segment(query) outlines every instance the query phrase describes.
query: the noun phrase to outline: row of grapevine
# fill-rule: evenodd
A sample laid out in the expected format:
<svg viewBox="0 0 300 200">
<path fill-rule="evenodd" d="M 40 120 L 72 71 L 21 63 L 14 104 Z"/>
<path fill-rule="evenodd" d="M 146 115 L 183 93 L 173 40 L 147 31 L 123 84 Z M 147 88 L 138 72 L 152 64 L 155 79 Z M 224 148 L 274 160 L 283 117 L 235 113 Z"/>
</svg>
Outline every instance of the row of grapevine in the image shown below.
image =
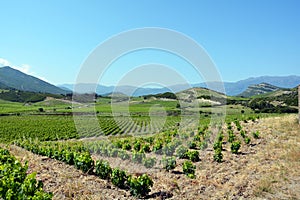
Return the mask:
<svg viewBox="0 0 300 200">
<path fill-rule="evenodd" d="M 0 148 L 0 198 L 9 200 L 12 199 L 31 199 L 48 200 L 52 199 L 53 194 L 48 193 L 43 190 L 43 183 L 36 180 L 36 173 L 27 174 L 28 167 L 27 162 L 24 167 L 14 156 L 12 156 L 8 150 Z"/>
<path fill-rule="evenodd" d="M 65 164 L 74 165 L 78 169 L 86 173 L 90 174 L 94 174 L 98 176 L 102 179 L 110 180 L 114 185 L 122 189 L 129 189 L 132 195 L 139 197 L 145 196 L 152 190 L 150 189 L 153 185 L 153 180 L 146 174 L 136 177 L 130 175 L 125 171 L 121 170 L 117 168 L 114 169 L 110 167 L 109 163 L 102 160 L 98 160 L 95 162 L 92 158 L 90 152 L 86 150 L 86 148 L 82 146 L 78 142 L 72 145 L 57 143 L 43 143 L 36 141 L 33 142 L 25 140 L 26 141 L 15 141 L 15 145 L 17 145 L 39 155 L 45 156 L 67 163 Z"/>
<path fill-rule="evenodd" d="M 230 149 L 233 154 L 238 154 L 242 144 L 241 141 L 242 140 L 244 141 L 245 145 L 250 145 L 251 139 L 250 137 L 241 125 L 239 120 L 236 119 L 232 122 L 228 122 L 226 132 L 227 130 L 227 139 L 226 141 L 222 130 L 217 136 L 213 147 L 215 152 L 214 155 L 214 160 L 218 162 L 222 162 L 223 158 L 223 153 L 222 155 L 223 147 L 223 143 L 229 143 L 230 145 Z M 252 133 L 254 139 L 259 139 L 259 132 L 257 131 Z M 255 121 L 255 118 L 251 117 L 250 120 Z M 244 120 L 245 123 L 248 123 L 248 120 Z"/>
</svg>

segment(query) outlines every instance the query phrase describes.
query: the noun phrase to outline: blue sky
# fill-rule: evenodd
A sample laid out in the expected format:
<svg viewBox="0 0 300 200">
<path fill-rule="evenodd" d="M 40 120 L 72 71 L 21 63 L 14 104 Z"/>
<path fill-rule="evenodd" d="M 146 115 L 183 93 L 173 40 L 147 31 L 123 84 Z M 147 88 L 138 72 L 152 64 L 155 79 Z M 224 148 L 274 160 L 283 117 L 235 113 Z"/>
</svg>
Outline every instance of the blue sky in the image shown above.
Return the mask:
<svg viewBox="0 0 300 200">
<path fill-rule="evenodd" d="M 250 77 L 265 75 L 300 75 L 300 1 L 285 0 L 254 0 L 242 1 L 238 0 L 218 1 L 188 0 L 190 1 L 152 0 L 109 1 L 49 0 L 42 1 L 36 0 L 14 0 L 8 1 L 0 0 L 1 14 L 0 23 L 1 27 L 0 36 L 0 66 L 8 64 L 27 73 L 44 79 L 54 84 L 71 83 L 75 82 L 81 65 L 91 52 L 102 42 L 114 35 L 131 29 L 147 27 L 159 27 L 171 29 L 182 33 L 192 38 L 206 50 L 216 65 L 224 81 L 236 81 Z M 113 85 L 117 83 L 122 75 L 138 65 L 150 63 L 161 63 L 172 67 L 190 83 L 195 83 L 203 81 L 191 70 L 189 65 L 180 59 L 163 52 L 153 51 L 144 51 L 126 55 L 113 64 L 100 82 L 106 85 Z"/>
</svg>

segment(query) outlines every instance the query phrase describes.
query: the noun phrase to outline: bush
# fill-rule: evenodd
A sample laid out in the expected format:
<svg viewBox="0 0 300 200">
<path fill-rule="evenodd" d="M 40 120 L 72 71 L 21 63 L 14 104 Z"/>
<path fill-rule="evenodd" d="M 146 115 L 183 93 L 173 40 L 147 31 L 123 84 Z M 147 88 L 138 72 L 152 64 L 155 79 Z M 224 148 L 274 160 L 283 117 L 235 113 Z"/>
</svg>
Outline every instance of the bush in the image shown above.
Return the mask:
<svg viewBox="0 0 300 200">
<path fill-rule="evenodd" d="M 141 147 L 141 145 L 140 141 L 136 141 L 136 142 L 133 147 L 134 147 L 135 152 L 136 151 L 140 151 Z"/>
<path fill-rule="evenodd" d="M 238 154 L 239 148 L 240 150 L 241 142 L 239 141 L 234 141 L 231 145 L 231 152 L 235 154 Z"/>
<path fill-rule="evenodd" d="M 246 136 L 246 134 L 244 130 L 241 130 L 240 133 L 243 138 L 247 137 Z"/>
<path fill-rule="evenodd" d="M 192 178 L 195 178 L 195 172 L 196 166 L 192 164 L 193 163 L 189 161 L 185 161 L 183 164 L 183 169 L 184 175 L 185 173 L 188 177 Z"/>
<path fill-rule="evenodd" d="M 259 139 L 259 135 L 260 135 L 259 131 L 255 131 L 257 132 L 252 132 L 252 134 L 255 139 Z"/>
<path fill-rule="evenodd" d="M 245 143 L 248 144 L 250 143 L 251 139 L 249 137 L 245 137 L 244 140 Z"/>
<path fill-rule="evenodd" d="M 131 150 L 132 147 L 131 146 L 129 143 L 125 143 L 122 145 L 122 149 L 125 150 Z"/>
<path fill-rule="evenodd" d="M 84 152 L 82 153 L 76 153 L 75 156 L 75 160 L 74 158 L 75 163 L 75 167 L 78 169 L 82 170 L 84 173 L 91 172 L 93 171 L 94 163 L 93 158 L 92 160 L 91 156 L 89 152 Z"/>
<path fill-rule="evenodd" d="M 149 144 L 146 144 L 142 145 L 142 146 L 140 151 L 143 152 L 147 153 L 151 152 L 150 147 L 150 145 Z"/>
<path fill-rule="evenodd" d="M 192 162 L 196 162 L 200 161 L 199 154 L 199 152 L 197 151 L 189 151 L 187 152 L 187 156 Z"/>
<path fill-rule="evenodd" d="M 138 197 L 143 197 L 147 195 L 151 190 L 150 188 L 153 186 L 153 182 L 151 178 L 148 175 L 144 174 L 136 178 L 129 177 L 128 180 L 129 185 L 130 187 L 130 191 L 131 195 Z"/>
<path fill-rule="evenodd" d="M 208 145 L 206 141 L 202 141 L 200 145 L 200 149 L 203 150 L 207 148 L 208 146 Z"/>
<path fill-rule="evenodd" d="M 220 149 L 216 149 L 214 152 L 214 158 L 213 156 L 214 160 L 215 161 L 220 163 L 221 161 L 222 163 L 223 157 L 222 150 Z"/>
<path fill-rule="evenodd" d="M 112 170 L 108 162 L 102 160 L 98 160 L 97 162 L 96 160 L 95 170 L 95 174 L 98 176 L 102 179 L 109 179 L 111 175 L 112 171 Z"/>
<path fill-rule="evenodd" d="M 231 143 L 235 140 L 235 136 L 232 130 L 228 130 L 228 142 Z"/>
<path fill-rule="evenodd" d="M 158 141 L 154 144 L 153 148 L 153 152 L 155 152 L 157 154 L 161 154 L 162 153 L 162 149 L 163 145 L 162 142 Z"/>
<path fill-rule="evenodd" d="M 144 158 L 143 161 L 143 165 L 147 168 L 152 168 L 156 163 L 156 158 Z"/>
<path fill-rule="evenodd" d="M 108 156 L 111 157 L 117 157 L 118 155 L 118 149 L 117 149 L 113 147 L 111 147 L 108 151 Z"/>
<path fill-rule="evenodd" d="M 121 170 L 117 168 L 116 168 L 112 170 L 111 176 L 111 180 L 114 185 L 122 189 L 125 189 L 127 186 L 127 180 L 128 178 L 125 171 Z"/>
<path fill-rule="evenodd" d="M 188 144 L 189 148 L 192 149 L 196 149 L 197 147 L 197 143 L 194 141 L 190 141 Z"/>
<path fill-rule="evenodd" d="M 174 157 L 164 157 L 162 160 L 163 168 L 167 171 L 169 171 L 175 168 L 176 166 L 176 158 Z"/>
<path fill-rule="evenodd" d="M 176 144 L 172 142 L 173 143 L 170 143 L 163 147 L 162 150 L 163 153 L 168 156 L 172 156 L 174 153 L 177 145 Z"/>
<path fill-rule="evenodd" d="M 222 142 L 218 141 L 216 141 L 213 146 L 214 150 L 218 149 L 222 150 Z"/>
<path fill-rule="evenodd" d="M 143 153 L 137 152 L 133 152 L 132 157 L 132 161 L 136 163 L 142 163 L 142 161 L 145 157 L 145 154 Z"/>
<path fill-rule="evenodd" d="M 126 160 L 130 159 L 130 157 L 128 153 L 124 150 L 119 150 L 118 153 L 118 157 L 122 159 L 122 160 Z"/>
<path fill-rule="evenodd" d="M 176 151 L 176 156 L 181 159 L 186 159 L 187 157 L 186 152 L 187 154 L 188 150 L 185 146 L 182 145 L 178 147 Z"/>
</svg>

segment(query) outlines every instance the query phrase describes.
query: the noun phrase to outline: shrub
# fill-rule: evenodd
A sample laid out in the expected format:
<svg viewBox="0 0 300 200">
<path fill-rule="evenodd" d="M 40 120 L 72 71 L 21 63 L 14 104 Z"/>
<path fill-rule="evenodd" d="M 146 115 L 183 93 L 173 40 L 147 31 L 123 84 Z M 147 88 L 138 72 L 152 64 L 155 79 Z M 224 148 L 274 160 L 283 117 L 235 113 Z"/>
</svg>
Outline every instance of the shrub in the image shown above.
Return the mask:
<svg viewBox="0 0 300 200">
<path fill-rule="evenodd" d="M 206 141 L 202 141 L 200 145 L 200 149 L 203 150 L 207 148 L 208 146 L 208 145 Z"/>
<path fill-rule="evenodd" d="M 123 150 L 131 150 L 132 147 L 131 146 L 129 143 L 124 143 L 122 147 Z"/>
<path fill-rule="evenodd" d="M 122 160 L 126 160 L 131 158 L 130 157 L 128 153 L 124 150 L 119 150 L 118 153 L 118 157 L 122 159 Z"/>
<path fill-rule="evenodd" d="M 174 153 L 177 145 L 176 144 L 172 142 L 173 143 L 170 143 L 163 147 L 162 150 L 163 153 L 168 156 L 172 156 Z"/>
<path fill-rule="evenodd" d="M 98 176 L 102 179 L 109 179 L 111 175 L 112 171 L 112 170 L 108 162 L 102 160 L 98 160 L 97 162 L 96 160 L 95 170 L 95 174 Z"/>
<path fill-rule="evenodd" d="M 144 158 L 143 161 L 143 165 L 147 168 L 152 168 L 156 163 L 156 158 Z"/>
<path fill-rule="evenodd" d="M 197 143 L 194 141 L 190 141 L 188 144 L 189 148 L 192 149 L 196 149 L 197 147 Z"/>
<path fill-rule="evenodd" d="M 260 135 L 259 131 L 255 131 L 257 132 L 252 132 L 252 134 L 255 139 L 259 139 L 259 135 Z"/>
<path fill-rule="evenodd" d="M 147 153 L 151 152 L 150 147 L 150 145 L 149 144 L 146 144 L 142 145 L 142 146 L 140 151 L 143 152 Z"/>
<path fill-rule="evenodd" d="M 195 141 L 196 141 L 200 142 L 201 140 L 201 136 L 199 135 L 195 135 L 193 139 Z"/>
<path fill-rule="evenodd" d="M 224 137 L 225 136 L 221 133 L 220 132 L 217 136 L 216 140 L 219 142 L 222 142 Z"/>
<path fill-rule="evenodd" d="M 241 130 L 240 133 L 243 138 L 247 137 L 246 136 L 246 134 L 244 130 Z"/>
<path fill-rule="evenodd" d="M 213 146 L 214 150 L 218 149 L 222 150 L 222 142 L 218 141 L 216 141 Z"/>
<path fill-rule="evenodd" d="M 240 148 L 241 144 L 241 142 L 239 141 L 234 141 L 231 145 L 231 152 L 235 154 L 237 154 Z"/>
<path fill-rule="evenodd" d="M 185 146 L 181 145 L 177 148 L 176 153 L 177 157 L 181 159 L 186 159 L 187 157 L 186 152 L 187 154 L 188 150 Z"/>
<path fill-rule="evenodd" d="M 228 136 L 228 142 L 231 143 L 235 140 L 235 136 L 232 130 L 228 130 L 228 134 L 229 138 Z"/>
<path fill-rule="evenodd" d="M 195 172 L 196 166 L 192 164 L 193 163 L 189 161 L 185 161 L 183 164 L 183 169 L 184 175 L 185 173 L 188 177 L 192 178 L 195 178 Z"/>
<path fill-rule="evenodd" d="M 175 168 L 176 166 L 176 158 L 174 157 L 163 157 L 162 161 L 163 167 L 166 171 L 169 171 Z"/>
<path fill-rule="evenodd" d="M 200 161 L 199 154 L 199 152 L 197 151 L 188 151 L 187 154 L 188 158 L 193 162 L 197 162 Z"/>
<path fill-rule="evenodd" d="M 145 154 L 143 153 L 137 152 L 133 152 L 132 157 L 132 161 L 138 163 L 142 163 L 142 161 L 145 157 Z"/>
<path fill-rule="evenodd" d="M 76 153 L 75 156 L 75 160 L 74 158 L 75 163 L 75 167 L 78 169 L 82 170 L 84 173 L 91 172 L 93 171 L 94 163 L 93 158 L 92 160 L 91 156 L 89 152 L 84 152 L 82 153 Z"/>
<path fill-rule="evenodd" d="M 153 186 L 153 182 L 151 178 L 146 174 L 144 174 L 136 178 L 134 176 L 133 178 L 131 177 L 128 178 L 128 182 L 130 187 L 130 191 L 131 195 L 138 197 L 143 197 L 147 195 L 151 190 L 150 188 Z"/>
<path fill-rule="evenodd" d="M 133 147 L 134 147 L 135 152 L 136 151 L 140 151 L 141 147 L 141 145 L 140 141 L 136 141 L 136 142 Z"/>
<path fill-rule="evenodd" d="M 248 144 L 250 143 L 251 139 L 249 137 L 245 137 L 244 140 L 245 143 Z"/>
<path fill-rule="evenodd" d="M 118 149 L 117 149 L 113 147 L 109 149 L 108 152 L 109 157 L 117 157 L 118 155 Z"/>
<path fill-rule="evenodd" d="M 163 146 L 162 142 L 158 141 L 154 144 L 153 148 L 153 152 L 155 152 L 157 154 L 161 154 L 162 152 L 162 150 L 161 150 Z"/>
<path fill-rule="evenodd" d="M 220 163 L 221 161 L 222 163 L 223 157 L 222 150 L 220 149 L 216 149 L 214 152 L 214 158 L 213 156 L 214 160 L 215 161 Z"/>
<path fill-rule="evenodd" d="M 124 189 L 127 187 L 126 183 L 127 185 L 127 180 L 128 178 L 125 171 L 121 170 L 117 168 L 116 168 L 112 170 L 111 176 L 111 180 L 114 185 L 122 189 Z"/>
</svg>

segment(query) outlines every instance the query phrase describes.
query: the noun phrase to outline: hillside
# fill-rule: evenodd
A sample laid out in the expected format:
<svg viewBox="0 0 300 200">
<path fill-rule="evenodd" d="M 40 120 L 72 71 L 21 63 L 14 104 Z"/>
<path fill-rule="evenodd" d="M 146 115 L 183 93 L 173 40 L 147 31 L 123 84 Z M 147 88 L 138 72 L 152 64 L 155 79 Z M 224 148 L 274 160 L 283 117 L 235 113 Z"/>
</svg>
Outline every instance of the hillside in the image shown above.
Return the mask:
<svg viewBox="0 0 300 200">
<path fill-rule="evenodd" d="M 46 93 L 57 94 L 66 94 L 67 92 L 57 87 L 39 79 L 35 77 L 26 74 L 7 66 L 8 67 L 4 67 L 0 68 L 0 86 L 5 86 L 19 90 L 25 91 L 36 92 Z"/>
<path fill-rule="evenodd" d="M 3 90 L 10 88 L 4 84 L 0 82 L 0 89 L 5 89 Z"/>
<path fill-rule="evenodd" d="M 249 97 L 253 96 L 267 93 L 279 90 L 280 88 L 276 86 L 266 83 L 259 83 L 261 84 L 250 85 L 245 91 L 238 95 L 238 96 L 245 97 Z"/>
<path fill-rule="evenodd" d="M 251 85 L 263 83 L 267 83 L 281 88 L 293 88 L 299 85 L 300 83 L 300 76 L 297 76 L 293 75 L 291 76 L 265 76 L 255 77 L 249 78 L 235 82 L 223 82 L 225 90 L 227 95 L 231 96 L 235 96 L 240 94 L 243 92 Z M 220 83 L 216 82 L 211 82 L 210 85 L 211 85 L 213 90 L 218 91 L 218 90 Z M 198 84 L 193 84 L 193 87 L 207 87 L 206 83 L 200 83 Z"/>
</svg>

